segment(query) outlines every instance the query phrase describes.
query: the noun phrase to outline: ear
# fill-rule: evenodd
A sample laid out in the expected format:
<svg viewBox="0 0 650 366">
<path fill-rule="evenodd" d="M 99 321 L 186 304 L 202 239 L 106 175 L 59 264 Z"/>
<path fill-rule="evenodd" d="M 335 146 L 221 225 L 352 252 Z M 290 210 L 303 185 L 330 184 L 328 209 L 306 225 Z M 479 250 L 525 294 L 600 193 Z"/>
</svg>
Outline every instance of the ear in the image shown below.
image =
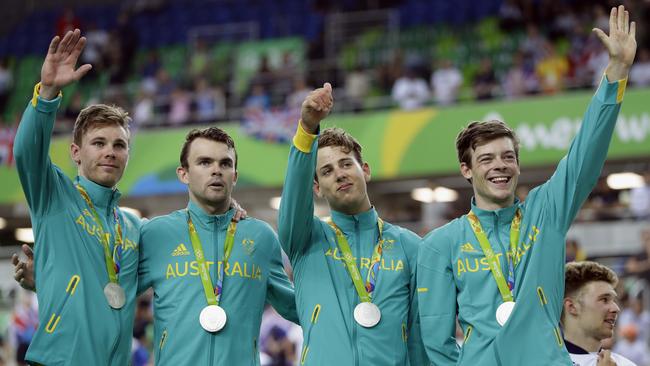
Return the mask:
<svg viewBox="0 0 650 366">
<path fill-rule="evenodd" d="M 80 151 L 80 147 L 74 143 L 71 143 L 70 148 L 70 154 L 72 159 L 75 163 L 78 167 L 79 166 L 81 162 Z"/>
<path fill-rule="evenodd" d="M 179 180 L 180 181 L 185 184 L 189 184 L 189 181 L 187 176 L 188 174 L 188 172 L 184 167 L 180 166 L 176 168 L 176 173 Z"/>
<path fill-rule="evenodd" d="M 233 176 L 233 186 L 235 186 L 237 182 L 238 178 L 238 172 L 236 169 Z"/>
<path fill-rule="evenodd" d="M 315 179 L 314 178 L 313 185 L 313 190 L 314 194 L 315 194 L 320 198 L 322 198 L 322 195 L 320 191 L 320 187 L 318 181 Z"/>
<path fill-rule="evenodd" d="M 465 162 L 461 162 L 460 167 L 460 171 L 464 178 L 467 179 L 471 179 L 472 177 L 472 170 L 470 166 L 466 163 Z"/>
<path fill-rule="evenodd" d="M 365 162 L 361 165 L 364 174 L 364 178 L 366 182 L 369 182 L 371 179 L 371 170 L 369 165 Z"/>
<path fill-rule="evenodd" d="M 579 311 L 578 306 L 579 306 L 574 299 L 573 299 L 569 297 L 565 297 L 563 303 L 563 309 L 565 314 L 569 314 L 573 316 L 577 316 Z"/>
</svg>

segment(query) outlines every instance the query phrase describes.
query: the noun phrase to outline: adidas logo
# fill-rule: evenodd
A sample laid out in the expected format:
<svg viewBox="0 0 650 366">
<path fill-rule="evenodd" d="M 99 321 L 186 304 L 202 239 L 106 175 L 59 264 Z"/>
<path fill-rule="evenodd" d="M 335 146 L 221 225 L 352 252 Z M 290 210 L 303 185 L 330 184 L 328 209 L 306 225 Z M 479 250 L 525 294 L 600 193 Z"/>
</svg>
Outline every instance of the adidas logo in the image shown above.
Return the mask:
<svg viewBox="0 0 650 366">
<path fill-rule="evenodd" d="M 172 256 L 186 256 L 191 254 L 183 243 L 180 243 L 172 253 Z"/>
<path fill-rule="evenodd" d="M 467 242 L 461 246 L 461 252 L 476 252 L 475 248 L 470 244 L 472 243 Z"/>
</svg>

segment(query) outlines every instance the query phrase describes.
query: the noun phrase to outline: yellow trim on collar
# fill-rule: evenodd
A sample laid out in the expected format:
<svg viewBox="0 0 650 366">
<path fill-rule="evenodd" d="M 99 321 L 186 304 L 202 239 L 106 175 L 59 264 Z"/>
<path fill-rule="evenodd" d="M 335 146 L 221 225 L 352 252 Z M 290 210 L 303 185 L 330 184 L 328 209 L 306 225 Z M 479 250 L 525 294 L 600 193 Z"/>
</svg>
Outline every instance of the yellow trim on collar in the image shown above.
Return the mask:
<svg viewBox="0 0 650 366">
<path fill-rule="evenodd" d="M 304 153 L 310 153 L 313 142 L 317 137 L 318 135 L 311 134 L 305 131 L 302 126 L 300 120 L 296 132 L 293 138 L 293 143 L 295 147 L 299 150 Z"/>
<path fill-rule="evenodd" d="M 36 107 L 40 93 L 41 84 L 40 82 L 36 84 L 33 91 L 33 96 L 31 102 L 32 106 L 35 107 Z M 62 96 L 62 92 L 60 90 L 59 93 L 57 97 L 61 97 Z"/>
</svg>

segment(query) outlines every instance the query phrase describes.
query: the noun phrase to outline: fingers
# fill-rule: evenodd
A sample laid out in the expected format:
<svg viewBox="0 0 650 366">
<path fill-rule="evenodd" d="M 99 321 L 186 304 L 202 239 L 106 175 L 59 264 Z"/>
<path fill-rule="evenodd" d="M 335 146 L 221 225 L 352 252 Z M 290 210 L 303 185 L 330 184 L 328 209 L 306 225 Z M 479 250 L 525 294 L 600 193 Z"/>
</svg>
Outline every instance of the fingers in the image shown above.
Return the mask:
<svg viewBox="0 0 650 366">
<path fill-rule="evenodd" d="M 636 24 L 633 20 L 630 25 L 629 35 L 633 38 L 635 38 L 636 28 Z"/>
<path fill-rule="evenodd" d="M 76 60 L 79 56 L 84 48 L 86 43 L 86 37 L 81 37 L 76 43 L 73 48 L 70 54 L 74 59 L 75 63 L 77 61 Z"/>
<path fill-rule="evenodd" d="M 617 22 L 617 8 L 615 7 L 613 7 L 610 12 L 609 27 L 609 32 L 610 34 L 618 28 L 616 28 Z"/>
<path fill-rule="evenodd" d="M 79 80 L 81 78 L 92 69 L 92 65 L 88 64 L 84 64 L 75 71 L 73 76 L 75 80 Z"/>
<path fill-rule="evenodd" d="M 34 257 L 32 248 L 28 245 L 27 244 L 23 244 L 22 246 L 22 250 L 28 259 L 29 260 L 33 260 Z"/>
<path fill-rule="evenodd" d="M 625 27 L 624 23 L 625 21 L 625 10 L 623 5 L 619 5 L 617 13 L 617 28 L 619 31 L 623 31 Z M 611 35 L 611 31 L 610 29 L 610 33 Z"/>
<path fill-rule="evenodd" d="M 626 9 L 626 11 L 624 11 L 624 17 L 623 30 L 625 34 L 628 34 L 629 32 L 629 13 Z"/>
<path fill-rule="evenodd" d="M 12 256 L 11 260 L 13 265 L 16 266 L 19 264 L 19 259 L 17 254 L 15 252 Z"/>
<path fill-rule="evenodd" d="M 64 36 L 57 48 L 56 53 L 64 53 L 67 48 L 73 36 L 73 32 L 72 31 L 68 31 Z"/>
<path fill-rule="evenodd" d="M 608 36 L 602 30 L 598 28 L 593 28 L 592 30 L 604 44 L 606 44 Z"/>
<path fill-rule="evenodd" d="M 59 36 L 55 36 L 51 41 L 51 42 L 48 49 L 48 54 L 54 54 L 56 51 L 61 41 L 61 39 Z"/>
<path fill-rule="evenodd" d="M 64 49 L 65 54 L 71 54 L 79 41 L 80 37 L 80 31 L 79 29 L 75 29 L 73 33 L 72 31 L 72 36 L 66 47 L 65 51 Z"/>
</svg>

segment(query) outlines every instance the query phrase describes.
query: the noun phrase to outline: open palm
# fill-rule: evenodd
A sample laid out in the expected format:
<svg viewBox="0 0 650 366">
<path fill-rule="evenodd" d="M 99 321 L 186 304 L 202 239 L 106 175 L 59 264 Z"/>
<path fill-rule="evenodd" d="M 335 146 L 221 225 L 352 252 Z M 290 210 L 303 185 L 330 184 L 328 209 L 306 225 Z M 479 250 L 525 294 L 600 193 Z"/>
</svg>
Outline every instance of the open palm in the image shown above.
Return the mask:
<svg viewBox="0 0 650 366">
<path fill-rule="evenodd" d="M 70 31 L 66 33 L 62 40 L 59 36 L 54 37 L 51 42 L 41 70 L 41 86 L 51 88 L 57 91 L 73 82 L 78 80 L 91 69 L 91 64 L 85 64 L 75 70 L 76 63 L 85 45 L 86 41 L 85 37 L 80 37 L 80 32 L 77 28 L 74 32 Z"/>
<path fill-rule="evenodd" d="M 612 8 L 610 15 L 609 28 L 609 36 L 600 29 L 595 28 L 594 31 L 601 40 L 608 51 L 611 60 L 630 66 L 633 63 L 636 51 L 637 45 L 635 38 L 636 24 L 629 21 L 629 14 L 621 4 L 618 8 Z"/>
</svg>

